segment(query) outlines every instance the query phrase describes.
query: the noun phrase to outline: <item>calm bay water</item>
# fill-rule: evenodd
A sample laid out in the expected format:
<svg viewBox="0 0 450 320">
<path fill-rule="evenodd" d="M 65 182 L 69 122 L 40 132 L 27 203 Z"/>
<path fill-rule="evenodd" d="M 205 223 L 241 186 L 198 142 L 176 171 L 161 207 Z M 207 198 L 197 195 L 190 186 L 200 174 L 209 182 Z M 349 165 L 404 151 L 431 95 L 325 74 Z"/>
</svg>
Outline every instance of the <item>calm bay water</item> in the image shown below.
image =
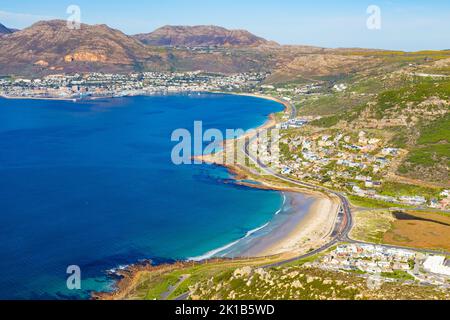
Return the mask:
<svg viewBox="0 0 450 320">
<path fill-rule="evenodd" d="M 192 130 L 194 121 L 202 120 L 205 129 L 252 128 L 261 125 L 270 113 L 281 111 L 283 107 L 275 102 L 248 97 L 212 95 L 136 97 L 76 102 L 29 100 L 0 100 L 0 299 L 87 298 L 91 290 L 104 290 L 112 283 L 105 275 L 105 270 L 145 259 L 153 259 L 157 262 L 199 256 L 235 241 L 268 222 L 283 203 L 282 196 L 276 192 L 257 190 L 235 185 L 225 169 L 211 165 L 191 166 L 173 166 L 170 157 L 173 144 L 169 139 L 173 130 L 179 128 Z M 82 291 L 66 290 L 66 268 L 70 265 L 80 265 L 82 272 Z"/>
</svg>

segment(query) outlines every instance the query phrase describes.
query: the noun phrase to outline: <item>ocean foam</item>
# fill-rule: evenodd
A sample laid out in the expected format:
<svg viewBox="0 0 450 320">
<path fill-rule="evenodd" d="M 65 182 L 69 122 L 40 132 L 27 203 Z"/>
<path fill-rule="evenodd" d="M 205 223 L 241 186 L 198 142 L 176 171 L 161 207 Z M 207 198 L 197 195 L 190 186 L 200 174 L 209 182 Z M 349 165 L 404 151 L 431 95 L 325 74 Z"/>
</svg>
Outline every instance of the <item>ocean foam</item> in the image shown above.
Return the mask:
<svg viewBox="0 0 450 320">
<path fill-rule="evenodd" d="M 218 254 L 234 246 L 243 240 L 248 238 L 257 232 L 267 227 L 270 223 L 270 221 L 262 226 L 249 231 L 244 237 L 238 240 L 224 246 L 217 249 L 212 250 L 201 256 L 190 258 L 189 257 L 188 261 L 201 261 L 209 259 L 215 257 L 217 257 L 217 255 Z M 224 255 L 226 254 L 219 256 L 218 257 L 222 257 L 226 256 Z"/>
</svg>

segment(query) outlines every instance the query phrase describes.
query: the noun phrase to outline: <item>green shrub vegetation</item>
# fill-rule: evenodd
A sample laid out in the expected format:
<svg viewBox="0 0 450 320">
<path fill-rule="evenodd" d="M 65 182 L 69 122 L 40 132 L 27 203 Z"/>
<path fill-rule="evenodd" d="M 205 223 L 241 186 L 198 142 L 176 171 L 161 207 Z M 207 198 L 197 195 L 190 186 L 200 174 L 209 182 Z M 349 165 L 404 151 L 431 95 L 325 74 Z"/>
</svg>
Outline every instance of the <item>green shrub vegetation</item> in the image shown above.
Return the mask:
<svg viewBox="0 0 450 320">
<path fill-rule="evenodd" d="M 398 183 L 394 182 L 385 182 L 382 189 L 381 193 L 384 195 L 393 196 L 407 196 L 422 195 L 429 199 L 438 197 L 442 190 L 438 188 L 432 188 L 407 184 Z"/>
</svg>

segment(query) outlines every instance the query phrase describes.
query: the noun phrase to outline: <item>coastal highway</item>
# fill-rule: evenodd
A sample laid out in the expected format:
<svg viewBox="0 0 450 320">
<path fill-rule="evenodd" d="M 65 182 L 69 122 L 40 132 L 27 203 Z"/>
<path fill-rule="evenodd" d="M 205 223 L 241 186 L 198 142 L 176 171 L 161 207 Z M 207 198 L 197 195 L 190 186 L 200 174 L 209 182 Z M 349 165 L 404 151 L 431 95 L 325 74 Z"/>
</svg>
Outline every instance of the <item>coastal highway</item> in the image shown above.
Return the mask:
<svg viewBox="0 0 450 320">
<path fill-rule="evenodd" d="M 261 160 L 250 153 L 250 146 L 253 141 L 258 138 L 256 135 L 244 143 L 242 152 L 265 173 L 280 180 L 305 188 L 312 189 L 336 196 L 340 201 L 341 203 L 334 229 L 331 234 L 331 238 L 329 242 L 321 247 L 314 250 L 304 255 L 270 265 L 264 267 L 275 267 L 279 266 L 315 255 L 328 249 L 341 241 L 348 242 L 353 241 L 349 238 L 349 234 L 353 226 L 353 218 L 350 204 L 345 195 L 344 194 L 324 187 L 318 186 L 293 179 L 280 174 L 274 171 L 265 164 L 261 162 Z M 282 103 L 288 108 L 290 119 L 293 119 L 297 116 L 297 112 L 295 106 L 288 102 Z"/>
<path fill-rule="evenodd" d="M 348 236 L 353 226 L 353 218 L 350 205 L 346 197 L 340 193 L 324 187 L 317 186 L 289 178 L 275 172 L 251 154 L 249 150 L 249 146 L 252 141 L 252 139 L 246 142 L 244 146 L 244 151 L 247 157 L 248 157 L 255 163 L 266 173 L 273 177 L 298 186 L 323 192 L 337 196 L 340 200 L 341 204 L 334 229 L 331 234 L 331 238 L 329 242 L 321 247 L 314 250 L 304 255 L 300 256 L 273 264 L 265 266 L 267 268 L 280 266 L 302 259 L 310 257 L 326 250 L 338 243 L 342 241 L 351 241 Z"/>
<path fill-rule="evenodd" d="M 348 235 L 353 227 L 353 217 L 351 211 L 351 207 L 349 202 L 344 194 L 324 187 L 307 183 L 287 177 L 276 172 L 260 161 L 261 160 L 250 153 L 250 145 L 257 137 L 256 135 L 244 143 L 242 152 L 263 171 L 267 174 L 280 180 L 305 188 L 316 190 L 336 196 L 341 201 L 341 205 L 335 227 L 331 235 L 334 240 L 349 241 Z M 289 118 L 292 119 L 296 118 L 297 114 L 296 107 L 289 102 L 283 100 L 283 103 L 287 108 L 289 112 Z"/>
</svg>

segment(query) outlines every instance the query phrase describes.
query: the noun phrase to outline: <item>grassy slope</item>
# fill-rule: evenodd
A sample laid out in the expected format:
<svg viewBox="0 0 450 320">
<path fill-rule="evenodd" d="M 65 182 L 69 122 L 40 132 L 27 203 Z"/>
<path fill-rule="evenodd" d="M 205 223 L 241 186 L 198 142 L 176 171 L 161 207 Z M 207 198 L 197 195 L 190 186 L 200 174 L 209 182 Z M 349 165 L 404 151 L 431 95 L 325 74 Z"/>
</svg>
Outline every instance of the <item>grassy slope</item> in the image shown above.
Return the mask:
<svg viewBox="0 0 450 320">
<path fill-rule="evenodd" d="M 446 299 L 446 294 L 429 287 L 421 287 L 413 285 L 404 285 L 400 282 L 388 283 L 383 284 L 380 290 L 372 290 L 368 288 L 366 279 L 355 273 L 331 272 L 299 265 L 268 270 L 251 270 L 251 272 L 222 274 L 218 277 L 206 282 L 200 283 L 195 287 L 193 296 L 198 299 L 212 299 L 245 300 L 249 299 L 264 300 L 296 300 L 365 299 Z M 412 280 L 403 273 L 400 272 L 386 275 L 398 280 Z"/>
<path fill-rule="evenodd" d="M 198 265 L 160 273 L 147 272 L 141 276 L 136 287 L 126 299 L 157 299 L 172 286 L 176 284 L 182 275 L 188 274 L 192 276 L 182 283 L 178 289 L 168 298 L 173 299 L 179 295 L 189 291 L 193 292 L 192 297 L 196 299 L 250 299 L 263 300 L 286 299 L 312 300 L 321 299 L 389 299 L 400 298 L 399 294 L 401 290 L 401 297 L 407 299 L 440 299 L 449 298 L 432 288 L 408 286 L 408 290 L 404 290 L 405 286 L 401 283 L 394 283 L 384 284 L 381 290 L 376 291 L 368 290 L 365 279 L 360 278 L 358 274 L 325 271 L 315 268 L 308 267 L 305 263 L 312 262 L 321 255 L 298 261 L 282 267 L 259 271 L 255 272 L 262 261 L 258 260 L 227 262 L 213 262 L 203 265 Z M 399 280 L 411 280 L 403 274 L 398 273 L 385 275 Z M 249 266 L 242 276 L 236 276 L 235 271 Z"/>
<path fill-rule="evenodd" d="M 359 211 L 355 213 L 355 220 L 356 222 L 351 234 L 352 239 L 373 243 L 381 244 L 383 241 L 384 234 L 392 228 L 392 224 L 395 220 L 392 214 L 388 210 L 382 211 Z"/>
<path fill-rule="evenodd" d="M 406 174 L 418 167 L 432 167 L 436 162 L 440 162 L 449 166 L 450 152 L 450 114 L 447 114 L 446 116 L 433 122 L 422 128 L 420 136 L 415 145 L 411 147 L 411 152 L 403 165 L 400 169 L 401 173 Z"/>
</svg>

